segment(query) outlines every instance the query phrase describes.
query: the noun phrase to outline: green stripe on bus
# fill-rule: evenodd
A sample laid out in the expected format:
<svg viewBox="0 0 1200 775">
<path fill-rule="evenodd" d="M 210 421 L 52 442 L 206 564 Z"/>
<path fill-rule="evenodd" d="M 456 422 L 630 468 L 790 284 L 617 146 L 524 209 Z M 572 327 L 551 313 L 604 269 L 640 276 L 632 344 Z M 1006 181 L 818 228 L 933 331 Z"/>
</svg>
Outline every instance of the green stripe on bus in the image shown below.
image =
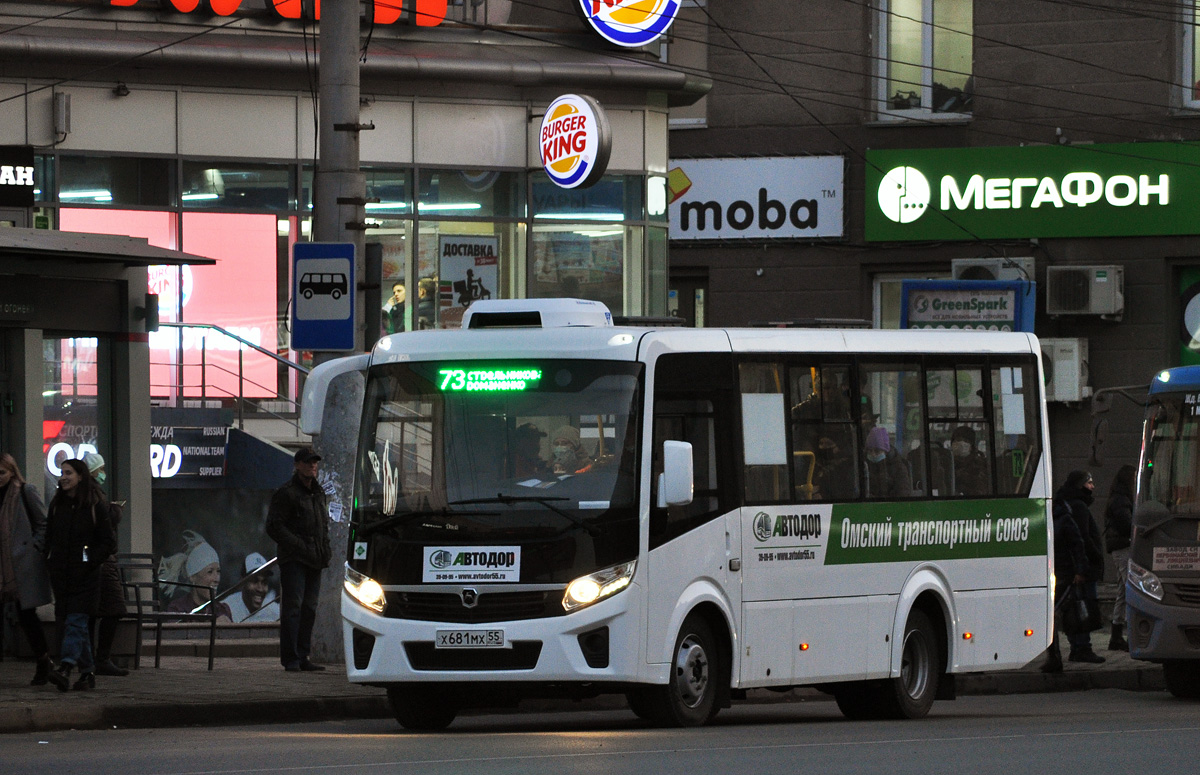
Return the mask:
<svg viewBox="0 0 1200 775">
<path fill-rule="evenodd" d="M 825 561 L 827 565 L 1030 556 L 1045 555 L 1047 551 L 1046 499 L 997 499 L 952 501 L 834 505 Z"/>
</svg>

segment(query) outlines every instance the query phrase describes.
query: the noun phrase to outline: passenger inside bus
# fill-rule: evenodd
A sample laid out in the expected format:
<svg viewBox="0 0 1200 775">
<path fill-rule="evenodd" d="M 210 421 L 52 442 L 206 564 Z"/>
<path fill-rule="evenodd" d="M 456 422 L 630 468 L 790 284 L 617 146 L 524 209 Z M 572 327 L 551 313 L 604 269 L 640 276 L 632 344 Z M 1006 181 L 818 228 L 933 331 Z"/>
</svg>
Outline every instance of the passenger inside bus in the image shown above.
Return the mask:
<svg viewBox="0 0 1200 775">
<path fill-rule="evenodd" d="M 852 458 L 845 453 L 832 435 L 820 436 L 816 453 L 816 470 L 812 479 L 817 491 L 817 497 L 823 500 L 839 500 L 855 498 L 857 494 L 855 467 Z"/>
<path fill-rule="evenodd" d="M 955 495 L 983 495 L 990 493 L 990 477 L 987 458 L 977 448 L 977 436 L 975 431 L 970 425 L 959 425 L 951 435 L 951 451 L 953 462 L 953 471 Z"/>
<path fill-rule="evenodd" d="M 579 429 L 567 424 L 555 431 L 551 450 L 553 455 L 552 469 L 555 474 L 570 474 L 583 473 L 589 470 L 593 462 L 592 458 L 583 447 Z"/>
<path fill-rule="evenodd" d="M 515 428 L 514 435 L 512 458 L 514 476 L 519 479 L 525 479 L 533 477 L 541 478 L 551 476 L 552 470 L 546 461 L 542 459 L 540 452 L 541 439 L 547 437 L 546 433 L 542 431 L 533 423 L 525 423 Z"/>
<path fill-rule="evenodd" d="M 906 459 L 893 449 L 887 429 L 877 425 L 868 432 L 865 444 L 865 469 L 867 481 L 867 492 L 870 497 L 883 498 L 908 497 L 912 495 L 911 475 Z"/>
</svg>

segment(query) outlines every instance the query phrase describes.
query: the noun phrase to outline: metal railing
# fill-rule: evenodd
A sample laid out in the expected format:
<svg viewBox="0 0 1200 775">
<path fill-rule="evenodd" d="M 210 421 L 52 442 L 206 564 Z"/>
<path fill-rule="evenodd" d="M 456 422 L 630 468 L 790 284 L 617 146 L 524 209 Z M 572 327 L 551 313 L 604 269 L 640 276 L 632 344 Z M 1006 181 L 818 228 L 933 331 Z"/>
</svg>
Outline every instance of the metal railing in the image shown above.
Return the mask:
<svg viewBox="0 0 1200 775">
<path fill-rule="evenodd" d="M 177 351 L 178 355 L 175 363 L 154 365 L 165 365 L 173 367 L 174 382 L 171 386 L 181 398 L 189 385 L 185 385 L 184 372 L 188 366 L 198 366 L 200 370 L 199 388 L 201 401 L 207 401 L 209 389 L 214 390 L 223 398 L 228 398 L 236 403 L 238 428 L 244 430 L 246 406 L 252 402 L 245 396 L 247 385 L 269 392 L 277 392 L 277 388 L 259 383 L 247 377 L 245 366 L 245 351 L 249 348 L 300 374 L 308 374 L 311 370 L 215 324 L 160 322 L 160 328 L 197 329 L 213 331 L 238 343 L 236 372 L 215 363 L 208 363 L 207 338 L 203 336 L 200 341 L 200 361 L 197 365 L 185 363 L 182 339 Z M 210 370 L 237 377 L 237 393 L 211 385 L 208 378 Z M 296 421 L 264 407 L 261 402 L 254 404 L 254 410 L 299 427 Z M 271 401 L 283 401 L 295 407 L 293 413 L 298 412 L 299 403 L 287 396 L 277 396 Z"/>
</svg>

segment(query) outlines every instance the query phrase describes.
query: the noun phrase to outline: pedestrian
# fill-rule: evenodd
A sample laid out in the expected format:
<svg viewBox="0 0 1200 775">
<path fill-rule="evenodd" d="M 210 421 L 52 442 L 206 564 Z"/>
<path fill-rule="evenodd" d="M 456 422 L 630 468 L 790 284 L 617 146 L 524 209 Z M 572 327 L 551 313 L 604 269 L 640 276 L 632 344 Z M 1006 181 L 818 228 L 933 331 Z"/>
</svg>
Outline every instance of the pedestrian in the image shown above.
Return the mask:
<svg viewBox="0 0 1200 775">
<path fill-rule="evenodd" d="M 912 497 L 911 475 L 907 463 L 892 446 L 887 428 L 880 426 L 875 426 L 868 432 L 864 446 L 866 463 L 867 489 L 870 497 L 883 498 Z"/>
<path fill-rule="evenodd" d="M 71 688 L 70 675 L 73 668 L 78 667 L 80 675 L 73 688 L 79 691 L 95 688 L 94 665 L 89 629 L 89 618 L 98 614 L 100 597 L 100 570 L 103 560 L 115 551 L 116 543 L 107 509 L 107 501 L 82 459 L 64 460 L 58 489 L 48 508 L 46 548 L 48 569 L 55 600 L 55 616 L 61 623 L 60 664 L 47 676 L 63 693 Z"/>
<path fill-rule="evenodd" d="M 96 675 L 122 677 L 129 675 L 128 669 L 117 666 L 111 659 L 111 653 L 119 622 L 127 613 L 126 603 L 115 553 L 105 558 L 100 568 L 100 593 L 99 614 L 89 622 L 90 632 L 96 644 Z M 87 452 L 83 458 L 91 476 L 100 487 L 106 482 L 105 459 L 97 452 Z M 108 511 L 114 535 L 122 517 L 121 504 L 110 501 Z"/>
<path fill-rule="evenodd" d="M 1132 533 L 1133 502 L 1136 468 L 1132 465 L 1126 464 L 1119 469 L 1111 485 L 1105 516 L 1104 542 L 1116 569 L 1116 590 L 1111 620 L 1112 630 L 1108 647 L 1109 651 L 1128 651 L 1129 645 L 1124 636 L 1126 621 L 1125 587 Z"/>
<path fill-rule="evenodd" d="M 385 333 L 390 334 L 405 332 L 405 324 L 404 317 L 406 302 L 406 290 L 403 282 L 394 282 L 392 288 L 392 294 L 382 307 Z"/>
<path fill-rule="evenodd" d="M 1083 540 L 1067 503 L 1055 500 L 1052 513 L 1053 521 L 1055 602 L 1056 613 L 1073 587 L 1086 581 L 1085 570 L 1087 563 Z M 1047 659 L 1041 668 L 1044 673 L 1059 673 L 1064 670 L 1059 643 L 1058 616 L 1056 616 L 1052 643 L 1047 651 Z"/>
<path fill-rule="evenodd" d="M 31 685 L 45 685 L 54 666 L 50 656 L 47 642 L 36 608 L 51 602 L 51 589 L 44 556 L 47 520 L 45 508 L 36 488 L 25 481 L 13 456 L 4 452 L 0 457 L 0 575 L 2 592 L 0 602 L 15 602 L 19 624 L 37 661 Z"/>
<path fill-rule="evenodd" d="M 325 670 L 323 666 L 310 661 L 312 631 L 316 616 L 322 570 L 329 565 L 331 558 L 326 495 L 316 478 L 321 457 L 311 447 L 305 446 L 294 454 L 294 472 L 292 478 L 273 493 L 267 516 L 267 534 L 276 541 L 281 585 L 280 656 L 282 665 L 288 672 Z"/>
<path fill-rule="evenodd" d="M 1090 609 L 1098 606 L 1097 583 L 1103 576 L 1104 554 L 1101 535 L 1089 508 L 1093 500 L 1094 482 L 1090 473 L 1083 470 L 1075 470 L 1069 473 L 1065 482 L 1054 495 L 1055 508 L 1066 505 L 1082 539 L 1084 548 L 1085 560 L 1082 568 L 1076 568 L 1077 574 L 1085 578 L 1074 586 Z M 1071 647 L 1069 662 L 1103 663 L 1105 658 L 1095 653 L 1091 645 L 1090 632 L 1067 634 Z"/>
</svg>

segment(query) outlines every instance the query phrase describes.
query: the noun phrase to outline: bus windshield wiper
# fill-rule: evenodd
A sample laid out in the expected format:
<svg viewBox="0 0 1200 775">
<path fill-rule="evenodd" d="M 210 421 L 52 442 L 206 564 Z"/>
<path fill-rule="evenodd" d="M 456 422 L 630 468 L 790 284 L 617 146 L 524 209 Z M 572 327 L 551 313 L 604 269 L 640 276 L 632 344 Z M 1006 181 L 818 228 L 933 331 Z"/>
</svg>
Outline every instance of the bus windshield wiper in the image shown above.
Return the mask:
<svg viewBox="0 0 1200 775">
<path fill-rule="evenodd" d="M 500 512 L 465 512 L 453 511 L 447 508 L 426 511 L 410 511 L 385 517 L 365 525 L 358 530 L 359 536 L 365 536 L 386 528 L 403 524 L 416 519 L 427 517 L 468 516 L 497 516 Z"/>
<path fill-rule="evenodd" d="M 594 537 L 599 536 L 599 530 L 578 517 L 563 509 L 553 505 L 553 501 L 569 501 L 570 498 L 560 497 L 512 496 L 499 493 L 494 498 L 482 498 L 453 501 L 448 505 L 460 505 L 498 503 L 508 505 L 520 503 L 536 503 L 561 516 Z"/>
</svg>

